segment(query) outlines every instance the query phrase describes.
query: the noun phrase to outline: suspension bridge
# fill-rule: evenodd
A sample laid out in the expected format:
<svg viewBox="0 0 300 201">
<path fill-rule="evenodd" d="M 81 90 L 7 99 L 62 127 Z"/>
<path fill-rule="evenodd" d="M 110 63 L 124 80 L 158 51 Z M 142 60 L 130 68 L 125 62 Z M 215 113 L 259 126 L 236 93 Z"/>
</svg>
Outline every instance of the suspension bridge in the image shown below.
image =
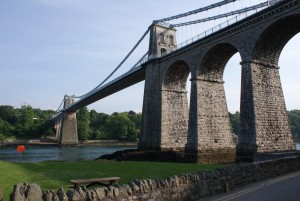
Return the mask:
<svg viewBox="0 0 300 201">
<path fill-rule="evenodd" d="M 139 82 L 145 80 L 142 128 L 139 145 L 139 149 L 160 151 L 169 150 L 185 153 L 185 157 L 198 162 L 232 162 L 238 156 L 244 160 L 254 160 L 254 156 L 258 153 L 282 152 L 295 150 L 295 145 L 292 140 L 288 122 L 278 69 L 278 59 L 282 49 L 289 39 L 299 32 L 299 24 L 300 0 L 287 1 L 279 0 L 258 1 L 232 0 L 224 0 L 219 2 L 191 11 L 153 21 L 142 36 L 125 57 L 102 82 L 86 94 L 80 95 L 65 96 L 54 117 L 58 140 L 61 145 L 77 144 L 76 111 L 81 108 Z M 235 147 L 232 138 L 223 84 L 223 70 L 228 60 L 237 52 L 241 55 L 242 60 L 241 115 L 241 130 L 239 144 Z M 191 73 L 191 95 L 189 106 L 186 94 L 186 79 Z"/>
</svg>

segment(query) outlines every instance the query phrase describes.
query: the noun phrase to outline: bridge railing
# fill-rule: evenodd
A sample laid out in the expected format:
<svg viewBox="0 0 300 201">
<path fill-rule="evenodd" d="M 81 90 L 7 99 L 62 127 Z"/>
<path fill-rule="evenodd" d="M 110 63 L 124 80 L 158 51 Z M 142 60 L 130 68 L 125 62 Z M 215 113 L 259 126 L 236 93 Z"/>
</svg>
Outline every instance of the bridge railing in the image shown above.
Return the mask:
<svg viewBox="0 0 300 201">
<path fill-rule="evenodd" d="M 229 26 L 250 16 L 251 15 L 255 14 L 260 11 L 266 8 L 261 8 L 259 9 L 253 10 L 242 13 L 220 24 L 195 36 L 179 44 L 175 47 L 170 50 L 169 50 L 162 55 L 160 54 L 154 55 L 150 55 L 148 59 L 148 60 L 152 59 L 159 58 L 168 54 L 174 51 L 182 48 L 192 43 L 201 39 Z M 267 7 L 271 6 L 283 0 L 271 0 L 269 1 L 268 2 Z"/>
<path fill-rule="evenodd" d="M 85 98 L 111 85 L 117 82 L 123 78 L 137 71 L 142 68 L 142 64 L 146 62 L 147 60 L 148 62 L 148 57 L 147 55 L 143 57 L 142 60 L 133 67 L 130 70 L 114 79 L 111 81 L 98 88 L 97 89 L 92 91 L 88 93 L 80 99 L 80 100 Z"/>
<path fill-rule="evenodd" d="M 167 51 L 162 54 L 156 54 L 148 55 L 147 53 L 143 55 L 143 56 L 130 70 L 125 73 L 102 86 L 83 97 L 84 98 L 96 92 L 101 90 L 106 87 L 113 84 L 121 79 L 134 72 L 140 69 L 144 63 L 153 59 L 161 58 L 161 57 L 165 56 L 190 44 L 199 40 L 231 25 L 248 17 L 249 16 L 254 14 L 266 8 L 260 8 L 258 9 L 249 11 L 240 14 L 218 25 L 195 36 L 181 43 Z M 271 6 L 283 0 L 270 0 L 268 3 L 267 7 Z M 169 24 L 165 24 L 168 25 L 169 27 Z"/>
<path fill-rule="evenodd" d="M 162 54 L 155 54 L 149 55 L 146 52 L 143 56 L 130 70 L 118 77 L 100 87 L 96 89 L 91 91 L 82 97 L 79 101 L 113 84 L 117 82 L 123 78 L 133 73 L 142 68 L 142 65 L 148 61 L 165 56 L 190 44 L 210 35 L 227 27 L 260 11 L 266 8 L 264 7 L 265 8 L 261 8 L 254 10 L 249 11 L 240 14 L 218 25 L 195 36 L 179 44 L 166 52 Z M 282 0 L 270 0 L 266 6 L 267 7 L 271 6 L 279 2 L 284 1 Z"/>
</svg>

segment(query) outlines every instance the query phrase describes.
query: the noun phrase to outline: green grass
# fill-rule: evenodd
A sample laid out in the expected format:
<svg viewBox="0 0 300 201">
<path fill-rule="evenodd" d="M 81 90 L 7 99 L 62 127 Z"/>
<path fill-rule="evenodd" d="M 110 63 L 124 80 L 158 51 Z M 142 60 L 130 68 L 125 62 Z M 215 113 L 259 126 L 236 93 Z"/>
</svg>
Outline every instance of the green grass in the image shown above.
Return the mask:
<svg viewBox="0 0 300 201">
<path fill-rule="evenodd" d="M 83 179 L 99 177 L 106 177 L 117 176 L 121 178 L 120 184 L 122 184 L 134 179 L 159 178 L 163 178 L 188 172 L 193 172 L 201 170 L 213 170 L 223 166 L 221 165 L 202 165 L 198 164 L 176 163 L 145 162 L 127 162 L 105 161 L 94 161 L 72 162 L 59 162 L 19 163 L 15 163 L 0 161 L 0 185 L 4 192 L 4 200 L 9 200 L 9 196 L 13 189 L 14 184 L 21 183 L 37 183 L 44 190 L 54 189 L 56 191 L 60 186 L 67 190 L 71 179 Z"/>
</svg>

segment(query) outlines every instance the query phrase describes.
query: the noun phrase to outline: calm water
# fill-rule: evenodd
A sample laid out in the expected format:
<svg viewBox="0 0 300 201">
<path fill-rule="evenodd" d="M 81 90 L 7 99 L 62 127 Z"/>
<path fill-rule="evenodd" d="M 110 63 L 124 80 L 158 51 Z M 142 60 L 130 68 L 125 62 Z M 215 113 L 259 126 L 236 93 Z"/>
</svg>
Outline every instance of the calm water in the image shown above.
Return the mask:
<svg viewBox="0 0 300 201">
<path fill-rule="evenodd" d="M 93 160 L 97 158 L 102 155 L 111 153 L 120 150 L 136 148 L 137 147 L 120 147 L 122 146 L 114 147 L 88 146 L 80 147 L 45 147 L 33 146 L 31 147 L 26 147 L 25 152 L 20 155 L 17 151 L 17 147 L 0 147 L 0 160 L 15 162 L 29 162 L 52 161 L 78 161 Z"/>
<path fill-rule="evenodd" d="M 32 147 L 26 147 L 25 152 L 21 155 L 17 152 L 16 147 L 0 147 L 0 160 L 15 162 L 29 162 L 52 161 L 78 161 L 93 160 L 97 158 L 102 155 L 112 153 L 120 150 L 136 148 L 137 147 L 105 147 L 95 146 L 73 147 L 42 147 L 34 146 Z M 297 150 L 300 150 L 300 143 L 296 143 L 297 147 Z"/>
</svg>

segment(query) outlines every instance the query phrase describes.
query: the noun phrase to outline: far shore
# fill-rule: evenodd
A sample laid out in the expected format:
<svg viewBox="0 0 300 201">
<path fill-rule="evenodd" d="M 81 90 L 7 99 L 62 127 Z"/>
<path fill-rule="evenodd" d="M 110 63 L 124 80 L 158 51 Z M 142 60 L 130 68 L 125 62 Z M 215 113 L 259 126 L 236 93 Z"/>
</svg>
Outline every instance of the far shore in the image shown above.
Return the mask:
<svg viewBox="0 0 300 201">
<path fill-rule="evenodd" d="M 0 143 L 0 147 L 16 146 L 20 145 L 33 146 L 59 146 L 57 142 L 55 140 L 51 139 L 41 139 L 21 140 L 16 140 L 9 139 L 5 140 L 1 140 Z M 76 145 L 71 145 L 74 146 L 136 146 L 139 144 L 136 142 L 121 142 L 117 140 L 87 140 L 85 141 L 78 141 L 80 142 Z"/>
<path fill-rule="evenodd" d="M 5 147 L 22 145 L 31 146 L 59 146 L 55 139 L 35 139 L 25 140 L 11 139 L 7 139 L 5 140 L 0 140 L 0 147 Z M 63 145 L 66 146 L 126 146 L 130 147 L 134 146 L 136 147 L 138 146 L 138 142 L 126 142 L 115 140 L 87 140 L 85 141 L 81 141 L 76 145 Z M 300 138 L 294 138 L 294 142 L 296 143 L 300 143 Z"/>
<path fill-rule="evenodd" d="M 294 142 L 296 143 L 300 143 L 300 138 L 294 138 Z"/>
</svg>

